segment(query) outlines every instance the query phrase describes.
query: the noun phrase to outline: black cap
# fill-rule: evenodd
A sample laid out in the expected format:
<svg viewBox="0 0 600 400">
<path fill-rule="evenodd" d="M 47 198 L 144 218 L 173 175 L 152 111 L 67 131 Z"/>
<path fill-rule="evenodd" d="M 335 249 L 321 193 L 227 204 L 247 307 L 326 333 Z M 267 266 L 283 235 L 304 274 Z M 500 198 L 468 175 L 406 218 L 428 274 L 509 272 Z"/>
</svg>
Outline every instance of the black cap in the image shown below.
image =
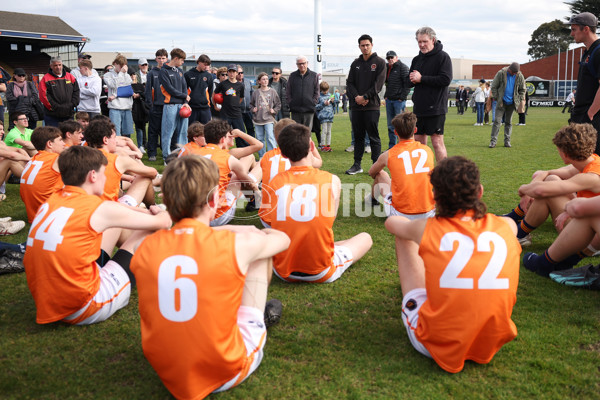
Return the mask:
<svg viewBox="0 0 600 400">
<path fill-rule="evenodd" d="M 582 12 L 582 13 L 575 15 L 571 17 L 567 24 L 572 25 L 574 24 L 577 25 L 596 27 L 598 26 L 598 19 L 592 13 L 588 12 Z"/>
<path fill-rule="evenodd" d="M 228 67 L 228 71 L 231 70 L 235 70 L 237 73 L 237 65 L 235 64 L 229 64 Z"/>
<path fill-rule="evenodd" d="M 386 58 L 391 57 L 396 57 L 397 55 L 395 51 L 391 50 L 387 52 L 386 57 Z"/>
<path fill-rule="evenodd" d="M 22 68 L 15 68 L 14 71 L 13 75 L 26 75 L 26 73 L 24 69 Z"/>
</svg>

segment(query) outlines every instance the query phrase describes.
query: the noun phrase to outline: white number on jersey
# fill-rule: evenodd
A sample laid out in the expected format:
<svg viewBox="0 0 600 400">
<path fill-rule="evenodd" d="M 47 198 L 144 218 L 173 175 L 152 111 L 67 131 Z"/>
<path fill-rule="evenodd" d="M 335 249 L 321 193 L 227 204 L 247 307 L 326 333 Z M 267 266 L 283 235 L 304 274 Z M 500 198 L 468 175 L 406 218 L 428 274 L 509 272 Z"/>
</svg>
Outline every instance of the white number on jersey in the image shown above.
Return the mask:
<svg viewBox="0 0 600 400">
<path fill-rule="evenodd" d="M 269 161 L 271 165 L 270 170 L 270 177 L 269 181 L 273 179 L 279 172 L 279 168 L 280 164 L 282 161 L 285 163 L 284 170 L 287 170 L 291 168 L 290 160 L 278 154 L 270 158 Z"/>
<path fill-rule="evenodd" d="M 288 207 L 288 199 L 290 196 L 290 190 L 292 200 L 289 206 L 289 217 L 295 221 L 302 222 L 310 221 L 316 216 L 317 208 L 316 200 L 317 194 L 317 189 L 315 186 L 307 184 L 302 184 L 292 189 L 290 185 L 285 185 L 276 191 L 277 199 L 277 221 L 285 221 L 286 219 Z"/>
<path fill-rule="evenodd" d="M 430 167 L 424 167 L 427 160 L 427 152 L 423 149 L 414 149 L 410 155 L 408 151 L 404 151 L 397 156 L 403 160 L 406 175 L 410 175 L 414 173 L 427 173 L 430 171 Z M 411 160 L 411 156 L 414 158 L 418 158 L 418 162 L 413 172 Z"/>
<path fill-rule="evenodd" d="M 456 232 L 449 232 L 444 235 L 440 243 L 440 251 L 453 251 L 454 242 L 458 242 L 458 246 L 455 253 L 442 274 L 440 278 L 440 288 L 469 289 L 474 289 L 474 283 L 472 278 L 460 278 L 459 276 L 472 256 L 475 248 L 473 241 L 470 237 Z M 495 232 L 482 232 L 477 239 L 477 252 L 490 252 L 491 248 L 490 244 L 493 243 L 494 249 L 489 262 L 478 280 L 478 289 L 509 289 L 509 280 L 506 278 L 498 278 L 503 267 L 507 256 L 507 245 L 503 238 Z"/>
<path fill-rule="evenodd" d="M 43 165 L 43 161 L 32 161 L 28 162 L 23 171 L 21 175 L 20 184 L 26 183 L 28 185 L 32 185 L 36 177 Z M 25 180 L 25 176 L 27 176 L 27 173 L 32 166 L 33 166 L 33 168 L 30 173 L 27 179 L 28 180 Z"/>
<path fill-rule="evenodd" d="M 43 203 L 33 221 L 31 226 L 30 233 L 34 231 L 36 226 L 41 223 L 40 227 L 36 230 L 35 237 L 27 237 L 27 246 L 33 246 L 35 239 L 43 242 L 43 249 L 49 251 L 56 251 L 57 245 L 62 243 L 64 236 L 63 238 L 62 232 L 68 220 L 74 211 L 72 208 L 60 207 L 46 217 L 49 207 L 48 203 Z"/>
<path fill-rule="evenodd" d="M 211 159 L 212 158 L 212 154 L 207 154 L 203 156 L 204 158 Z"/>
<path fill-rule="evenodd" d="M 181 275 L 194 275 L 198 273 L 198 266 L 195 260 L 189 256 L 177 255 L 166 258 L 160 265 L 158 272 L 158 295 L 159 309 L 162 315 L 167 319 L 174 322 L 183 322 L 188 321 L 196 315 L 198 302 L 197 287 L 195 283 L 192 279 L 184 277 L 176 278 L 178 269 Z"/>
</svg>

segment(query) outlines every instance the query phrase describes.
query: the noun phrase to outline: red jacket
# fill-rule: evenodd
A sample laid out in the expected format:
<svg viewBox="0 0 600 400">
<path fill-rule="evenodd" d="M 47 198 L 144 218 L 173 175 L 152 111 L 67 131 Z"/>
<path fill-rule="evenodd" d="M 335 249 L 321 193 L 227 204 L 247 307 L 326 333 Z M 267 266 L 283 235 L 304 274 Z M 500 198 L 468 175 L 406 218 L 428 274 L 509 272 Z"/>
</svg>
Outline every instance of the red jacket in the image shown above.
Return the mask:
<svg viewBox="0 0 600 400">
<path fill-rule="evenodd" d="M 39 96 L 41 101 L 45 107 L 45 114 L 57 118 L 67 118 L 73 116 L 75 107 L 80 103 L 79 87 L 74 76 L 65 71 L 61 77 L 56 76 L 51 70 L 41 79 L 39 86 Z"/>
</svg>

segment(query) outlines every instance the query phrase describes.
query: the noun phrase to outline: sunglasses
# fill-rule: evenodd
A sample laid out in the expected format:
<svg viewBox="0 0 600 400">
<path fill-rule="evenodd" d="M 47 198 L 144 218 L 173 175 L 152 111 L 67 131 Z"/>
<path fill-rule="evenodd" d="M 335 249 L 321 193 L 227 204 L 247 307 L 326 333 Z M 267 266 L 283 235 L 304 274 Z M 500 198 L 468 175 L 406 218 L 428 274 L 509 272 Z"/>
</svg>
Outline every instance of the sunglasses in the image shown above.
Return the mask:
<svg viewBox="0 0 600 400">
<path fill-rule="evenodd" d="M 272 73 L 273 75 L 277 75 L 281 74 L 281 72 L 277 72 L 273 71 Z"/>
<path fill-rule="evenodd" d="M 227 73 L 220 73 L 222 74 L 218 74 L 221 76 L 227 76 Z"/>
<path fill-rule="evenodd" d="M 385 58 L 388 60 L 390 60 L 394 58 L 395 57 L 390 56 L 390 57 Z"/>
<path fill-rule="evenodd" d="M 26 77 L 26 75 L 24 74 L 20 74 L 16 76 L 22 77 Z"/>
<path fill-rule="evenodd" d="M 237 73 L 239 74 L 244 74 L 244 72 L 242 71 L 240 72 Z"/>
</svg>

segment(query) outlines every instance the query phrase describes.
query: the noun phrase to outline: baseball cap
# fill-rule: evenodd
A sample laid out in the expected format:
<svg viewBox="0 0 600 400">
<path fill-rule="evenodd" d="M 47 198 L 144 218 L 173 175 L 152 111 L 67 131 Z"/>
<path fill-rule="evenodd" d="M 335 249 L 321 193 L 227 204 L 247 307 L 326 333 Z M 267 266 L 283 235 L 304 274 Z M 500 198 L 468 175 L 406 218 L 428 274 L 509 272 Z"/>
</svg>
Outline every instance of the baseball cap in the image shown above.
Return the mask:
<svg viewBox="0 0 600 400">
<path fill-rule="evenodd" d="M 519 72 L 520 68 L 520 67 L 519 63 L 515 62 L 512 62 L 508 68 L 512 73 L 516 73 Z"/>
<path fill-rule="evenodd" d="M 594 27 L 598 27 L 598 19 L 592 13 L 588 12 L 582 12 L 582 13 L 572 16 L 566 24 L 573 25 L 573 24 L 578 25 Z"/>
<path fill-rule="evenodd" d="M 395 51 L 391 50 L 387 52 L 386 57 L 386 58 L 389 57 L 396 57 L 397 55 Z"/>
<path fill-rule="evenodd" d="M 26 75 L 26 73 L 24 69 L 22 68 L 15 68 L 13 74 L 14 75 Z"/>
<path fill-rule="evenodd" d="M 87 59 L 91 59 L 92 56 L 86 53 L 78 53 L 78 58 Z"/>
<path fill-rule="evenodd" d="M 146 58 L 140 58 L 138 61 L 138 65 L 141 65 L 148 64 L 148 62 Z"/>
<path fill-rule="evenodd" d="M 233 70 L 237 71 L 237 65 L 235 64 L 229 64 L 227 68 L 228 68 L 228 72 L 229 70 Z"/>
</svg>

